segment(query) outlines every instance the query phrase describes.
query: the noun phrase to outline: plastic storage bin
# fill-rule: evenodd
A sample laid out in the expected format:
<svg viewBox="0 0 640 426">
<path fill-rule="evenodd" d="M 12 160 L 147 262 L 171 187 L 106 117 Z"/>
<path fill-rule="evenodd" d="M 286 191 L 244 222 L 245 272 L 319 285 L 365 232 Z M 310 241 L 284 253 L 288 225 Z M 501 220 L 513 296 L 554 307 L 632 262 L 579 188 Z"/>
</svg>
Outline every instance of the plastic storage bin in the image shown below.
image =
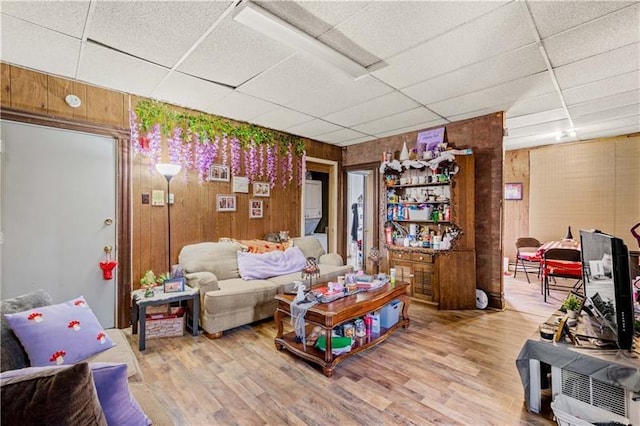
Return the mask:
<svg viewBox="0 0 640 426">
<path fill-rule="evenodd" d="M 390 328 L 398 322 L 399 318 L 399 314 L 402 304 L 402 302 L 398 300 L 394 300 L 382 308 L 380 318 L 380 324 L 382 328 Z"/>
</svg>

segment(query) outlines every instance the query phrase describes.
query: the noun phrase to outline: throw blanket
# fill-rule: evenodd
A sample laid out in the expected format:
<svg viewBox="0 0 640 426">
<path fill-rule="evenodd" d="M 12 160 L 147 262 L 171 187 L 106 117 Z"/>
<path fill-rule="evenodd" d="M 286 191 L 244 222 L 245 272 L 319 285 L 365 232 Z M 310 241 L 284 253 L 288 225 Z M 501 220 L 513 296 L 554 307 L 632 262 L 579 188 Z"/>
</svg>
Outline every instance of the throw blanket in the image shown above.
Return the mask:
<svg viewBox="0 0 640 426">
<path fill-rule="evenodd" d="M 272 277 L 301 271 L 306 263 L 306 258 L 299 247 L 291 247 L 283 251 L 273 251 L 260 254 L 256 254 L 244 252 L 238 252 L 237 256 L 239 272 L 241 277 L 246 280 L 255 279 L 264 279 Z"/>
</svg>

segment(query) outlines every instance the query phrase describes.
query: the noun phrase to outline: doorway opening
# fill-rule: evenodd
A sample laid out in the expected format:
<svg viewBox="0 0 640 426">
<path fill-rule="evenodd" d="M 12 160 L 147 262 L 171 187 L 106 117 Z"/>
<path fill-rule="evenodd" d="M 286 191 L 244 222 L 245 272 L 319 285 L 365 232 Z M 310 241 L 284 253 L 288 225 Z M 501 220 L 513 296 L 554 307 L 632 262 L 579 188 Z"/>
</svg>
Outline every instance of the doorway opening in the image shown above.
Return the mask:
<svg viewBox="0 0 640 426">
<path fill-rule="evenodd" d="M 338 245 L 337 241 L 338 201 L 338 162 L 311 157 L 307 157 L 305 183 L 302 187 L 302 199 L 300 235 L 314 235 L 320 242 L 327 253 L 336 252 Z"/>
<path fill-rule="evenodd" d="M 378 235 L 379 217 L 376 213 L 378 202 L 378 163 L 364 165 L 345 167 L 345 222 L 346 226 L 345 233 L 347 264 L 352 265 L 355 270 L 362 270 L 368 273 L 377 272 L 375 266 L 368 259 L 371 248 L 378 248 Z"/>
</svg>

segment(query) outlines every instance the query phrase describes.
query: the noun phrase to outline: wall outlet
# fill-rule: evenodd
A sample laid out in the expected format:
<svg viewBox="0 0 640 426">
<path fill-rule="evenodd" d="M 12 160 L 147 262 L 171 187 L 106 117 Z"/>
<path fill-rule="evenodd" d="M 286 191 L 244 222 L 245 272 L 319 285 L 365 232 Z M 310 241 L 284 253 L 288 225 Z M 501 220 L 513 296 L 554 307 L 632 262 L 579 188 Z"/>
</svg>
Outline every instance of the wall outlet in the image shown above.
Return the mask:
<svg viewBox="0 0 640 426">
<path fill-rule="evenodd" d="M 169 193 L 168 196 L 168 204 L 174 204 L 174 195 L 173 193 Z"/>
<path fill-rule="evenodd" d="M 142 193 L 142 198 L 141 200 L 142 204 L 149 204 L 150 200 L 150 194 L 148 193 Z"/>
</svg>

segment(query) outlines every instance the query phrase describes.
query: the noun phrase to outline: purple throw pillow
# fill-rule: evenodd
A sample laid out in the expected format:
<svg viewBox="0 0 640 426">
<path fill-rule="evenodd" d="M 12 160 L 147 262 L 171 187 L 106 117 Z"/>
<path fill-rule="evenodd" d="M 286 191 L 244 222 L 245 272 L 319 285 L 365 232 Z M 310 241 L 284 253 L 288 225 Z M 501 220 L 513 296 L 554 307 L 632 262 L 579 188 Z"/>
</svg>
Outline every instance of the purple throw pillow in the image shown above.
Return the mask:
<svg viewBox="0 0 640 426">
<path fill-rule="evenodd" d="M 73 364 L 97 353 L 101 352 L 114 346 L 113 342 L 105 332 L 84 298 L 82 296 L 64 303 L 37 308 L 13 314 L 5 314 L 5 318 L 11 328 L 22 344 L 29 357 L 31 366 L 49 366 Z"/>
</svg>

